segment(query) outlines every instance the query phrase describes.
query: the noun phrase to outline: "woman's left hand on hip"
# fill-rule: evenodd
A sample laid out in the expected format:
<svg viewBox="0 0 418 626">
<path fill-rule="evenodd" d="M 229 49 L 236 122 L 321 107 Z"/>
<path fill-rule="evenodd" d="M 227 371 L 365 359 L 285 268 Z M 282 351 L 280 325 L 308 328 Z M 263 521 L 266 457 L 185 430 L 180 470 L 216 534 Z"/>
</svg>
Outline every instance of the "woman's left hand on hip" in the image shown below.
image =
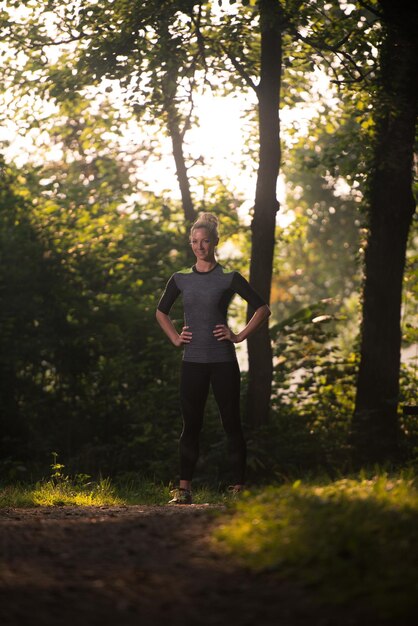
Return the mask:
<svg viewBox="0 0 418 626">
<path fill-rule="evenodd" d="M 225 340 L 230 341 L 235 344 L 237 340 L 237 336 L 227 325 L 219 324 L 214 327 L 213 333 L 215 337 L 216 337 L 218 341 L 223 341 Z"/>
</svg>

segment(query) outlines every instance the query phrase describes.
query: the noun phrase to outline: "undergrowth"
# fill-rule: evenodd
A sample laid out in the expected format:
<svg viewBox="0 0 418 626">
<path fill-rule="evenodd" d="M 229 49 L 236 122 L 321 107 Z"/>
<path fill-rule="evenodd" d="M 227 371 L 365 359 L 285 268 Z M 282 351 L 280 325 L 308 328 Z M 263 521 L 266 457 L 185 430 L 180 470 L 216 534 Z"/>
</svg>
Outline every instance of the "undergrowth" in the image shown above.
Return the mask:
<svg viewBox="0 0 418 626">
<path fill-rule="evenodd" d="M 355 478 L 304 482 L 298 481 L 279 486 L 270 486 L 253 493 L 246 493 L 231 514 L 215 532 L 214 542 L 218 549 L 257 571 L 276 571 L 280 577 L 295 578 L 313 589 L 317 598 L 327 603 L 364 605 L 381 616 L 400 618 L 415 615 L 418 608 L 418 482 L 415 474 L 409 473 L 367 475 L 363 473 Z"/>
<path fill-rule="evenodd" d="M 166 505 L 171 497 L 170 493 L 171 485 L 155 484 L 145 479 L 139 479 L 130 483 L 112 482 L 107 477 L 96 482 L 93 481 L 81 486 L 74 480 L 57 484 L 50 480 L 38 482 L 34 485 L 17 484 L 0 486 L 0 508 L 16 508 L 44 506 L 114 506 L 145 505 Z M 224 504 L 231 501 L 231 496 L 209 487 L 201 487 L 193 491 L 193 503 L 198 504 Z"/>
<path fill-rule="evenodd" d="M 0 508 L 10 507 L 12 508 L 42 506 L 115 506 L 123 504 L 123 500 L 117 494 L 109 479 L 105 478 L 95 482 L 90 482 L 86 484 L 80 484 L 75 480 L 68 480 L 57 483 L 52 480 L 38 482 L 34 485 L 7 485 L 0 488 Z"/>
<path fill-rule="evenodd" d="M 58 456 L 54 451 L 50 476 L 32 485 L 21 483 L 0 485 L 0 508 L 12 508 L 42 506 L 125 506 L 138 504 L 147 505 L 165 505 L 171 497 L 170 492 L 174 485 L 160 483 L 135 475 L 125 474 L 113 481 L 109 478 L 102 477 L 97 480 L 86 474 L 77 474 L 73 477 L 66 474 L 64 465 L 58 462 Z M 201 485 L 193 491 L 193 503 L 198 504 L 222 504 L 227 503 L 231 500 L 231 496 L 217 489 Z"/>
</svg>

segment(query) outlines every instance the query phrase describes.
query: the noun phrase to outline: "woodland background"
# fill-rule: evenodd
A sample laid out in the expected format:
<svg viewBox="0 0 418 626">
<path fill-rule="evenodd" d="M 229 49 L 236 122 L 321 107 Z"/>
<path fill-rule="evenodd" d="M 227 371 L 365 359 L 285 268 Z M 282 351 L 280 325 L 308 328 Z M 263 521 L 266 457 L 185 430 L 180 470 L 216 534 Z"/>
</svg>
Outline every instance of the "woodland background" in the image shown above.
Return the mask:
<svg viewBox="0 0 418 626">
<path fill-rule="evenodd" d="M 222 224 L 220 260 L 245 274 L 272 306 L 269 334 L 256 334 L 250 350 L 250 371 L 243 370 L 243 414 L 249 449 L 249 481 L 262 482 L 314 471 L 343 472 L 357 463 L 417 463 L 418 419 L 403 408 L 416 406 L 417 340 L 417 237 L 411 175 L 416 119 L 416 9 L 382 0 L 366 2 L 276 0 L 207 2 L 189 0 L 96 2 L 87 0 L 0 2 L 1 64 L 0 115 L 3 128 L 0 189 L 0 473 L 4 480 L 32 480 L 44 474 L 54 452 L 71 472 L 128 477 L 140 475 L 159 481 L 171 480 L 177 466 L 177 442 L 181 426 L 178 398 L 179 352 L 173 349 L 155 322 L 155 308 L 170 274 L 192 262 L 187 244 L 189 223 L 200 209 L 216 212 Z M 208 178 L 206 155 L 188 143 L 188 133 L 199 124 L 199 98 L 214 94 L 244 102 L 242 170 L 254 184 L 251 228 L 239 211 L 245 199 L 223 170 Z M 226 479 L 225 444 L 214 401 L 210 398 L 202 441 L 198 480 L 217 484 Z M 180 189 L 154 190 L 146 178 L 147 165 L 171 158 Z M 281 129 L 276 115 L 316 105 L 305 129 L 296 115 Z M 245 324 L 246 310 L 237 298 L 231 308 L 231 325 Z M 330 98 L 314 90 L 319 70 L 329 78 Z M 276 189 L 279 170 L 286 187 L 280 208 Z M 180 326 L 182 314 L 180 302 L 172 314 Z"/>
</svg>

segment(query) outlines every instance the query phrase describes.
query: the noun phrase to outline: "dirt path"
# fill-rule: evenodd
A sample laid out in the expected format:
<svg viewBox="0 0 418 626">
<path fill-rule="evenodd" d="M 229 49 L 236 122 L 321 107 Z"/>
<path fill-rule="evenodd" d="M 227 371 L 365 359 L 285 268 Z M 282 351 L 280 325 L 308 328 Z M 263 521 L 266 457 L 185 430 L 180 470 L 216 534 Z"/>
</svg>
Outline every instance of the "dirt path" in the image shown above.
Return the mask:
<svg viewBox="0 0 418 626">
<path fill-rule="evenodd" d="M 154 506 L 41 508 L 35 509 L 8 509 L 0 511 L 0 622 L 1 626 L 175 626 L 226 626 L 230 624 L 246 626 L 335 626 L 364 624 L 363 618 L 347 615 L 336 621 L 336 615 L 314 606 L 306 591 L 281 579 L 277 574 L 255 574 L 234 564 L 210 548 L 208 537 L 211 528 L 220 521 L 210 511 L 219 507 L 195 505 L 182 507 Z"/>
</svg>

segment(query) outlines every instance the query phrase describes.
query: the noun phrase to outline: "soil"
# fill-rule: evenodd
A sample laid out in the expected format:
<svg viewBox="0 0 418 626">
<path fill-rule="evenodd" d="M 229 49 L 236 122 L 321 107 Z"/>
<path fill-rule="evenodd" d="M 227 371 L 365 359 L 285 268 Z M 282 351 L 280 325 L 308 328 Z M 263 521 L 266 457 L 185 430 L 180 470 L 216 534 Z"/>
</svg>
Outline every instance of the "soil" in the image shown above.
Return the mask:
<svg viewBox="0 0 418 626">
<path fill-rule="evenodd" d="M 5 509 L 0 512 L 0 626 L 181 626 L 220 626 L 232 624 L 239 626 L 353 626 L 379 623 L 356 610 L 343 611 L 317 604 L 312 591 L 282 578 L 278 572 L 254 573 L 220 553 L 210 542 L 210 532 L 221 520 L 222 507 L 209 505 L 184 506 L 60 507 L 25 509 Z"/>
</svg>

